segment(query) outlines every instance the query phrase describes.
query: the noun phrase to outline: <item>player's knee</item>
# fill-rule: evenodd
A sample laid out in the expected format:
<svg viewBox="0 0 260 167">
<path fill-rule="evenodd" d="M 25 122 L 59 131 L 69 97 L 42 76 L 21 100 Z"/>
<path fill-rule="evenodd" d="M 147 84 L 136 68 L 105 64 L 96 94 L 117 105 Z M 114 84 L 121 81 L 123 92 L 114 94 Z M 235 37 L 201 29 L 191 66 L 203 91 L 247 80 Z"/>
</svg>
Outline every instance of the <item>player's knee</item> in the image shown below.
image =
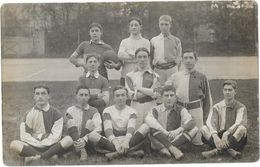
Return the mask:
<svg viewBox="0 0 260 167">
<path fill-rule="evenodd" d="M 97 144 L 101 137 L 102 136 L 98 133 L 93 133 L 92 131 L 92 133 L 88 135 L 88 140 L 94 144 L 95 146 Z"/>
<path fill-rule="evenodd" d="M 16 153 L 20 153 L 21 152 L 24 145 L 23 142 L 22 142 L 18 140 L 13 140 L 10 144 L 10 149 L 16 152 Z"/>
<path fill-rule="evenodd" d="M 200 130 L 201 134 L 204 135 L 209 131 L 207 126 L 205 125 L 201 127 Z"/>
<path fill-rule="evenodd" d="M 242 125 L 238 126 L 238 127 L 236 131 L 240 134 L 246 134 L 247 133 L 247 129 Z"/>
<path fill-rule="evenodd" d="M 145 135 L 150 131 L 150 127 L 145 123 L 143 123 L 138 129 L 137 131 L 144 135 Z"/>
<path fill-rule="evenodd" d="M 73 145 L 73 139 L 69 136 L 65 136 L 65 137 L 61 139 L 60 143 L 63 148 L 66 149 Z"/>
</svg>

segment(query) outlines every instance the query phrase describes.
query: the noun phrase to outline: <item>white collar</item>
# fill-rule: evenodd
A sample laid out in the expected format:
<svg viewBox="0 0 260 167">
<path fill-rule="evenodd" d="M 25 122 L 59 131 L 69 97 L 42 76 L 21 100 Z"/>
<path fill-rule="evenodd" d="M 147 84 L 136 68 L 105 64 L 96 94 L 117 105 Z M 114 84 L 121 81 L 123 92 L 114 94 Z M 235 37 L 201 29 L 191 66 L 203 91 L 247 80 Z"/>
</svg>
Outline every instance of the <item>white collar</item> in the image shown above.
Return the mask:
<svg viewBox="0 0 260 167">
<path fill-rule="evenodd" d="M 97 78 L 99 77 L 99 72 L 97 71 L 94 73 L 94 77 Z M 87 71 L 86 76 L 88 79 L 91 75 L 91 73 L 89 72 L 88 73 Z"/>
<path fill-rule="evenodd" d="M 36 110 L 44 111 L 47 112 L 50 108 L 49 102 L 44 108 L 39 108 L 39 107 L 35 105 L 34 108 Z"/>
<path fill-rule="evenodd" d="M 95 42 L 91 39 L 90 41 L 91 45 L 92 43 L 97 44 L 103 44 L 105 43 L 101 40 L 98 42 L 97 43 Z"/>
</svg>

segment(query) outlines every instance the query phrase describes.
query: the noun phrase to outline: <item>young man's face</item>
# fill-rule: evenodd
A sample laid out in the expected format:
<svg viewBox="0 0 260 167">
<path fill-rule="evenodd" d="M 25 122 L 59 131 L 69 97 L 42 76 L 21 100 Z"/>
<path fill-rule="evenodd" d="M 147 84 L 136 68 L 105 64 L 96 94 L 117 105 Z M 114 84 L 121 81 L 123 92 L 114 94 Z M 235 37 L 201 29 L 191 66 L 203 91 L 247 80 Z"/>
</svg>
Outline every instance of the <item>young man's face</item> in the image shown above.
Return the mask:
<svg viewBox="0 0 260 167">
<path fill-rule="evenodd" d="M 159 26 L 161 33 L 165 34 L 169 34 L 170 33 L 171 23 L 169 21 L 161 20 L 159 22 Z"/>
<path fill-rule="evenodd" d="M 41 106 L 43 107 L 48 104 L 49 100 L 49 98 L 50 98 L 48 93 L 46 89 L 44 88 L 36 88 L 34 91 L 34 99 L 37 106 Z"/>
<path fill-rule="evenodd" d="M 171 90 L 169 91 L 167 91 L 163 92 L 162 99 L 164 104 L 166 108 L 171 107 L 175 104 L 177 100 L 176 97 L 175 92 Z"/>
<path fill-rule="evenodd" d="M 87 70 L 91 72 L 96 72 L 98 69 L 99 65 L 99 61 L 94 57 L 90 57 L 87 61 L 86 64 Z"/>
<path fill-rule="evenodd" d="M 100 29 L 97 27 L 92 27 L 91 29 L 90 27 L 89 34 L 90 36 L 93 41 L 98 42 L 100 41 L 102 33 Z"/>
<path fill-rule="evenodd" d="M 224 97 L 226 100 L 230 100 L 234 99 L 236 92 L 234 88 L 233 89 L 232 85 L 224 85 L 223 89 L 223 93 Z"/>
<path fill-rule="evenodd" d="M 138 21 L 134 20 L 132 20 L 129 24 L 129 32 L 134 35 L 136 35 L 140 34 L 141 28 L 141 26 Z"/>
<path fill-rule="evenodd" d="M 147 53 L 148 52 L 143 51 L 139 51 L 136 56 L 137 62 L 139 67 L 142 69 L 146 68 L 149 64 L 149 57 Z"/>
<path fill-rule="evenodd" d="M 186 69 L 190 70 L 194 68 L 197 61 L 195 57 L 193 52 L 187 52 L 183 54 L 183 58 L 181 59 L 183 59 L 183 63 Z"/>
<path fill-rule="evenodd" d="M 76 99 L 77 103 L 78 104 L 82 106 L 84 106 L 88 104 L 88 101 L 90 97 L 88 89 L 80 89 L 76 95 Z"/>
<path fill-rule="evenodd" d="M 124 107 L 126 104 L 127 97 L 127 93 L 126 90 L 122 89 L 119 89 L 115 91 L 114 94 L 114 99 L 115 105 L 122 107 Z"/>
</svg>

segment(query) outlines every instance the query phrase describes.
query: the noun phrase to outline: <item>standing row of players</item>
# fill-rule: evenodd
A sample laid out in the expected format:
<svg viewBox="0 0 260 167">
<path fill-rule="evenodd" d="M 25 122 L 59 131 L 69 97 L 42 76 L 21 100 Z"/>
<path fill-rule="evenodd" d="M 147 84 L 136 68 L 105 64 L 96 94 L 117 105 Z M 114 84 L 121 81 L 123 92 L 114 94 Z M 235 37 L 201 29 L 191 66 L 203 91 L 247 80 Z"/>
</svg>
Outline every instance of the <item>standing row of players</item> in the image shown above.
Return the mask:
<svg viewBox="0 0 260 167">
<path fill-rule="evenodd" d="M 182 159 L 183 153 L 179 150 L 180 146 L 191 141 L 195 145 L 209 144 L 213 149 L 202 153 L 203 157 L 207 158 L 226 151 L 235 158 L 241 155 L 238 151 L 242 149 L 246 142 L 246 126 L 247 120 L 246 107 L 234 99 L 236 92 L 236 82 L 229 80 L 223 83 L 224 100 L 211 107 L 211 96 L 207 77 L 195 70 L 195 65 L 198 60 L 196 53 L 189 49 L 182 52 L 180 41 L 170 34 L 171 18 L 165 15 L 160 17 L 159 24 L 162 33 L 151 40 L 151 51 L 149 41 L 140 36 L 141 22 L 139 18 L 132 18 L 129 23 L 130 37 L 121 42 L 118 56 L 123 61 L 111 61 L 104 58 L 112 48 L 101 41 L 102 27 L 96 23 L 91 24 L 90 29 L 91 41 L 82 43 L 72 55 L 70 59 L 72 63 L 85 69 L 84 75 L 80 77 L 76 95 L 77 103 L 68 109 L 65 117 L 66 127 L 68 135 L 62 138 L 62 129 L 63 118 L 48 104 L 49 90 L 45 85 L 34 88 L 34 98 L 37 104 L 27 113 L 24 121 L 21 125 L 21 141 L 15 141 L 11 142 L 11 148 L 26 158 L 27 162 L 40 158 L 46 159 L 56 154 L 64 153 L 66 149 L 73 148 L 80 153 L 80 160 L 87 160 L 86 148 L 93 146 L 97 149 L 107 150 L 106 156 L 112 158 L 121 154 L 136 155 L 143 155 L 144 153 L 141 149 L 147 138 L 151 140 L 151 148 L 169 157 L 173 155 L 177 159 Z M 123 65 L 121 82 L 122 86 L 116 86 L 113 91 L 115 105 L 108 107 L 109 97 L 107 74 L 106 68 L 114 68 L 118 69 Z M 184 70 L 178 71 L 181 60 L 184 66 Z M 205 127 L 203 119 L 207 113 L 208 117 Z M 77 58 L 84 53 L 84 62 Z M 130 106 L 126 105 L 129 98 Z M 152 66 L 150 63 L 152 54 Z M 102 130 L 105 135 L 101 135 Z"/>
</svg>

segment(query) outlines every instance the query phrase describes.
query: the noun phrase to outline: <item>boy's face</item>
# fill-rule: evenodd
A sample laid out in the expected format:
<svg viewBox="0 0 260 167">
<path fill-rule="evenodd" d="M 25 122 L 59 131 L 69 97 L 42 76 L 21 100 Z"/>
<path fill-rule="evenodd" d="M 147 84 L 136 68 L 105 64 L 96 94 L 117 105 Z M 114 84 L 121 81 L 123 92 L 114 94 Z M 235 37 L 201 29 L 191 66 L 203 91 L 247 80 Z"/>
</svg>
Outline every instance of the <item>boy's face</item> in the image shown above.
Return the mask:
<svg viewBox="0 0 260 167">
<path fill-rule="evenodd" d="M 143 51 L 139 51 L 141 52 L 138 52 L 136 56 L 137 62 L 139 67 L 143 69 L 147 67 L 149 64 L 149 57 L 147 53 L 148 52 Z"/>
<path fill-rule="evenodd" d="M 197 61 L 197 59 L 195 57 L 193 52 L 187 52 L 183 54 L 183 58 L 181 59 L 183 59 L 183 63 L 186 69 L 190 70 L 194 68 Z"/>
<path fill-rule="evenodd" d="M 37 106 L 44 106 L 48 104 L 49 100 L 49 98 L 50 98 L 48 93 L 46 89 L 44 88 L 36 88 L 34 91 L 34 99 Z"/>
<path fill-rule="evenodd" d="M 91 29 L 90 27 L 89 34 L 92 40 L 96 42 L 100 41 L 102 33 L 100 29 L 97 27 L 92 27 Z"/>
<path fill-rule="evenodd" d="M 234 88 L 233 89 L 232 85 L 224 85 L 223 89 L 223 93 L 224 97 L 226 100 L 230 100 L 234 99 L 236 92 Z"/>
<path fill-rule="evenodd" d="M 76 99 L 77 103 L 78 104 L 82 106 L 84 106 L 88 104 L 88 101 L 90 97 L 88 89 L 80 89 L 76 95 Z"/>
<path fill-rule="evenodd" d="M 115 91 L 114 94 L 114 99 L 115 105 L 122 107 L 126 105 L 127 95 L 127 94 L 126 90 L 123 89 L 119 89 Z"/>
<path fill-rule="evenodd" d="M 141 28 L 141 26 L 138 21 L 134 20 L 132 20 L 129 24 L 129 32 L 134 35 L 140 34 Z"/>
<path fill-rule="evenodd" d="M 162 99 L 164 104 L 166 108 L 172 107 L 176 102 L 177 99 L 174 91 L 170 90 L 171 91 L 167 91 L 163 92 Z"/>
<path fill-rule="evenodd" d="M 99 64 L 98 60 L 94 57 L 90 57 L 87 61 L 86 64 L 87 70 L 91 72 L 96 72 L 98 70 Z"/>
<path fill-rule="evenodd" d="M 159 26 L 161 33 L 165 34 L 169 34 L 171 26 L 171 23 L 169 21 L 161 20 L 159 22 Z"/>
</svg>

